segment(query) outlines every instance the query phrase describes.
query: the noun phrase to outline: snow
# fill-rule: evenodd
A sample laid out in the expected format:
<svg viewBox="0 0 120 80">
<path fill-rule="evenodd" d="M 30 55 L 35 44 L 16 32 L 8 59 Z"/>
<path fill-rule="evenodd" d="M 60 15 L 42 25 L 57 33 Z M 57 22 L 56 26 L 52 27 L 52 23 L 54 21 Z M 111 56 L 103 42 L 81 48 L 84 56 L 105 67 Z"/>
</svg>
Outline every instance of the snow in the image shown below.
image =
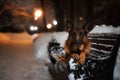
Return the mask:
<svg viewBox="0 0 120 80">
<path fill-rule="evenodd" d="M 72 73 L 71 72 L 68 76 L 68 79 L 71 80 L 76 80 L 74 78 L 74 74 Z"/>
<path fill-rule="evenodd" d="M 7 43 L 3 44 L 5 43 L 0 43 L 0 80 L 52 80 L 52 78 L 48 70 L 48 66 L 42 64 L 38 64 L 36 61 L 35 57 L 33 55 L 32 47 L 32 43 L 27 44 L 21 43 L 20 44 L 16 43 L 14 44 L 10 42 L 9 43 L 5 44 Z"/>
<path fill-rule="evenodd" d="M 74 62 L 74 59 L 70 59 L 69 64 L 71 71 L 72 69 L 75 70 L 75 66 L 78 64 L 72 62 Z"/>
<path fill-rule="evenodd" d="M 120 34 L 120 26 L 119 26 L 116 28 L 115 28 L 112 26 L 101 25 L 101 26 L 96 25 L 93 29 L 93 30 L 90 31 L 90 33 L 109 33 L 116 34 Z"/>
<path fill-rule="evenodd" d="M 75 62 L 74 64 L 74 59 L 72 57 L 69 62 L 70 70 L 76 70 L 76 68 L 77 64 Z M 75 77 L 74 79 L 75 75 L 75 73 L 74 75 L 72 71 L 70 74 L 69 72 L 68 79 L 71 80 L 75 80 Z M 81 74 L 79 79 L 78 77 L 76 80 L 83 80 L 85 75 L 86 74 Z"/>
<path fill-rule="evenodd" d="M 48 44 L 51 40 L 53 36 L 57 41 L 59 44 L 60 42 L 60 47 L 64 47 L 64 44 L 67 38 L 68 34 L 67 32 L 50 32 L 52 33 L 49 32 L 47 33 L 41 33 L 40 36 L 39 36 L 34 40 L 33 44 L 34 54 L 36 58 L 36 59 L 39 63 L 39 60 L 42 60 L 46 62 L 46 63 L 50 62 L 48 58 L 48 51 L 47 50 Z"/>
</svg>

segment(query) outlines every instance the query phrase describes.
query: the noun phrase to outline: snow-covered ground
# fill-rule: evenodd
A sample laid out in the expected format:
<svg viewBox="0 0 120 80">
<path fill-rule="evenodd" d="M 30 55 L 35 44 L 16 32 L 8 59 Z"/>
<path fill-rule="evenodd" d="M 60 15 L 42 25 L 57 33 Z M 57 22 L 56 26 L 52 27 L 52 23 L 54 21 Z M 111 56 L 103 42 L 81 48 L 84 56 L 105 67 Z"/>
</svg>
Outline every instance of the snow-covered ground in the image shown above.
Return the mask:
<svg viewBox="0 0 120 80">
<path fill-rule="evenodd" d="M 66 40 L 68 36 L 68 33 L 66 32 L 56 32 L 48 33 L 50 32 L 46 33 L 39 34 L 41 35 L 39 36 L 34 40 L 33 45 L 34 53 L 37 60 L 39 63 L 39 60 L 43 60 L 43 63 L 45 61 L 47 63 L 51 61 L 48 59 L 48 52 L 47 48 L 49 43 L 53 37 L 57 40 L 58 43 L 60 43 L 60 46 L 63 47 Z"/>
<path fill-rule="evenodd" d="M 0 80 L 52 80 L 51 77 L 51 76 L 48 70 L 48 66 L 47 66 L 43 64 L 42 63 L 42 62 L 38 64 L 36 61 L 35 57 L 33 55 L 32 47 L 32 43 L 24 42 L 17 42 L 13 43 L 13 40 L 11 43 L 11 39 L 10 41 L 4 41 L 4 43 L 0 41 Z M 22 41 L 24 41 L 23 39 Z"/>
<path fill-rule="evenodd" d="M 59 41 L 61 47 L 62 46 L 63 48 L 66 38 L 67 40 L 68 34 L 68 32 L 55 32 L 53 33 L 43 33 L 39 34 L 39 36 L 34 40 L 33 45 L 34 50 L 34 54 L 38 62 L 42 60 L 46 62 L 47 63 L 49 63 L 50 62 L 48 58 L 48 54 L 47 49 L 48 44 L 52 38 L 53 37 L 55 37 L 58 43 Z M 116 28 L 115 28 L 111 26 L 102 25 L 100 26 L 95 26 L 93 30 L 90 31 L 90 33 L 109 33 L 116 34 L 120 34 L 120 27 L 119 26 Z M 118 55 L 116 61 L 115 69 L 114 74 L 114 80 L 120 80 L 120 49 L 119 47 Z"/>
</svg>

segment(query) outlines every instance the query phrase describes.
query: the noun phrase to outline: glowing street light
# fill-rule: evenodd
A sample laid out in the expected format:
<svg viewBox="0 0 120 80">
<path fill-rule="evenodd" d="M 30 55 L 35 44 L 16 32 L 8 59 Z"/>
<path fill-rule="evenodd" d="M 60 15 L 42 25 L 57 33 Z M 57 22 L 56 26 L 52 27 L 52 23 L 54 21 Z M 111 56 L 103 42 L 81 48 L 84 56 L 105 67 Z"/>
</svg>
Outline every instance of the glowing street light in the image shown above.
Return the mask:
<svg viewBox="0 0 120 80">
<path fill-rule="evenodd" d="M 39 19 L 37 18 L 39 17 L 34 17 L 35 20 Z"/>
<path fill-rule="evenodd" d="M 53 22 L 54 25 L 57 25 L 58 23 L 55 19 Z"/>
<path fill-rule="evenodd" d="M 42 11 L 40 10 L 36 10 L 35 13 L 35 17 L 40 17 L 42 15 Z"/>
<path fill-rule="evenodd" d="M 34 26 L 30 26 L 30 30 L 33 31 L 34 30 Z"/>
<path fill-rule="evenodd" d="M 40 9 L 36 9 L 34 13 L 34 19 L 37 20 L 39 16 L 40 17 L 42 15 L 42 11 Z"/>
<path fill-rule="evenodd" d="M 33 31 L 37 31 L 38 29 L 38 27 L 36 26 L 30 26 L 30 30 Z"/>
<path fill-rule="evenodd" d="M 47 24 L 47 28 L 49 29 L 52 28 L 52 24 Z"/>
<path fill-rule="evenodd" d="M 38 30 L 38 27 L 36 26 L 35 25 L 34 30 Z"/>
</svg>

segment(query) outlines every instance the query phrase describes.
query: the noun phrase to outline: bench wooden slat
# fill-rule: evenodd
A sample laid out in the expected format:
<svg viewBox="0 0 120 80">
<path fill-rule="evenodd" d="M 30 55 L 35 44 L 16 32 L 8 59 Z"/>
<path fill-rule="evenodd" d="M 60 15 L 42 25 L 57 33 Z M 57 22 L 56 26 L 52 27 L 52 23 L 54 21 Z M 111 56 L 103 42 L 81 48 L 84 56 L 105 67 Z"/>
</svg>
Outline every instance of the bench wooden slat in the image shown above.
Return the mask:
<svg viewBox="0 0 120 80">
<path fill-rule="evenodd" d="M 101 34 L 97 34 L 93 33 L 94 34 L 88 34 L 88 37 L 91 38 L 99 38 L 112 39 L 117 39 L 119 35 L 117 34 L 103 34 L 105 33 Z"/>
<path fill-rule="evenodd" d="M 92 51 L 89 53 L 93 54 L 94 53 L 102 56 L 103 55 L 110 55 L 110 52 L 104 52 L 97 50 L 90 50 Z M 112 52 L 112 51 L 111 50 L 111 52 Z"/>
<path fill-rule="evenodd" d="M 88 39 L 92 42 L 102 44 L 114 45 L 116 42 L 116 40 L 102 40 L 98 39 L 100 40 L 96 39 Z"/>
<path fill-rule="evenodd" d="M 112 50 L 112 46 L 108 46 L 100 45 L 93 44 L 90 46 L 99 50 L 111 51 Z"/>
<path fill-rule="evenodd" d="M 116 39 L 118 37 L 114 36 L 113 37 L 109 36 L 105 37 L 107 36 L 87 36 L 90 38 L 100 38 L 111 39 Z"/>
</svg>

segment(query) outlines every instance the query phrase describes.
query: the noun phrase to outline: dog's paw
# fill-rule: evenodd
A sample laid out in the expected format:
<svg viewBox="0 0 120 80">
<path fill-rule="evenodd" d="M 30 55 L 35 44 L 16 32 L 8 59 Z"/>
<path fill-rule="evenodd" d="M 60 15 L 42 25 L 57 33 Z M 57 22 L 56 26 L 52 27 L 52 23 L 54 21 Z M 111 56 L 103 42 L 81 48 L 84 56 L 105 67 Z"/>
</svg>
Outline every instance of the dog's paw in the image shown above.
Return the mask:
<svg viewBox="0 0 120 80">
<path fill-rule="evenodd" d="M 80 58 L 79 54 L 74 53 L 73 55 L 72 53 L 72 58 L 76 59 L 77 60 L 81 59 Z"/>
<path fill-rule="evenodd" d="M 82 43 L 81 46 L 79 48 L 80 51 L 83 51 L 85 47 L 84 43 L 83 45 Z"/>
</svg>

